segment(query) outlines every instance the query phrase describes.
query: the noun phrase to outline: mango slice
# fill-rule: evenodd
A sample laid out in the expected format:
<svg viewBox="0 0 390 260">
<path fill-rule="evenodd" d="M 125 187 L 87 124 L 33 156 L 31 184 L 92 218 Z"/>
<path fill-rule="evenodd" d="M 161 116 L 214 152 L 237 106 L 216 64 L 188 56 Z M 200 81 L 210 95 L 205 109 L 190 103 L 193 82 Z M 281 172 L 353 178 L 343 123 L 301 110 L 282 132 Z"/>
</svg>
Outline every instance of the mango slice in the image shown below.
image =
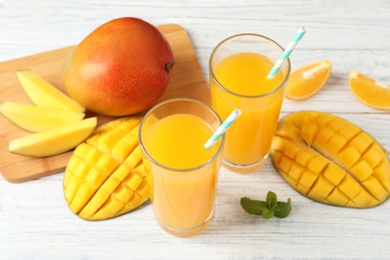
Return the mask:
<svg viewBox="0 0 390 260">
<path fill-rule="evenodd" d="M 0 113 L 6 118 L 20 128 L 32 132 L 40 132 L 49 130 L 54 129 L 60 126 L 75 122 L 80 121 L 85 117 L 84 113 L 65 110 L 50 109 L 31 105 L 5 101 L 0 103 Z"/>
<path fill-rule="evenodd" d="M 56 155 L 73 149 L 91 135 L 97 124 L 97 118 L 93 117 L 77 122 L 65 125 L 52 130 L 37 133 L 17 139 L 11 140 L 9 143 L 8 148 L 9 152 L 21 155 L 36 157 L 44 157 Z"/>
<path fill-rule="evenodd" d="M 273 163 L 280 174 L 295 190 L 313 200 L 330 205 L 359 208 L 368 208 L 376 206 L 387 200 L 390 195 L 390 163 L 387 157 L 388 153 L 373 137 L 352 123 L 331 114 L 313 111 L 303 111 L 290 114 L 280 120 L 272 143 L 271 154 Z"/>
<path fill-rule="evenodd" d="M 72 212 L 76 214 L 81 218 L 87 220 L 103 220 L 112 218 L 129 212 L 137 208 L 149 199 L 149 190 L 146 180 L 146 174 L 142 160 L 142 154 L 138 139 L 138 133 L 141 117 L 125 117 L 110 122 L 100 127 L 87 139 L 75 149 L 66 168 L 64 178 L 63 186 L 65 198 L 68 205 Z"/>
<path fill-rule="evenodd" d="M 26 94 L 29 98 L 35 105 L 43 107 L 63 110 L 67 110 L 79 112 L 84 112 L 85 108 L 83 107 L 74 100 L 45 80 L 30 70 L 17 70 L 16 75 L 18 80 Z"/>
</svg>

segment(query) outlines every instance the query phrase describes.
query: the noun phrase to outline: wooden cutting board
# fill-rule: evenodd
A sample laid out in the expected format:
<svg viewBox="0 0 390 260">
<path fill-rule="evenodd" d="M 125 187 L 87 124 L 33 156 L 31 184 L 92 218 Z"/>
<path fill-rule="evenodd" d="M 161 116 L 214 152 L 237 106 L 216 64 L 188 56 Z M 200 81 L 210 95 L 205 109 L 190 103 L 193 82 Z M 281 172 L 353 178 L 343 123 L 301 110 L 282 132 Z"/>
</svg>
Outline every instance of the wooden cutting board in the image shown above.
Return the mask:
<svg viewBox="0 0 390 260">
<path fill-rule="evenodd" d="M 209 93 L 206 81 L 196 57 L 192 44 L 188 35 L 184 28 L 176 24 L 165 24 L 157 27 L 165 36 L 171 45 L 175 58 L 175 64 L 172 77 L 166 91 L 158 102 L 177 97 L 185 97 L 197 99 L 209 104 Z M 18 128 L 0 115 L 0 172 L 7 181 L 17 183 L 39 178 L 64 171 L 69 159 L 72 154 L 72 151 L 60 155 L 44 158 L 35 158 L 17 155 L 8 152 L 8 142 L 13 139 L 32 134 Z M 24 69 L 30 69 L 60 89 L 64 91 L 64 88 L 61 77 L 61 70 L 64 59 L 74 46 L 63 48 L 34 55 L 3 62 L 0 63 L 0 101 L 11 101 L 23 103 L 31 103 L 19 84 L 15 74 L 15 70 Z M 106 116 L 98 115 L 98 126 L 116 118 Z M 93 116 L 93 113 L 87 113 L 87 116 Z"/>
</svg>

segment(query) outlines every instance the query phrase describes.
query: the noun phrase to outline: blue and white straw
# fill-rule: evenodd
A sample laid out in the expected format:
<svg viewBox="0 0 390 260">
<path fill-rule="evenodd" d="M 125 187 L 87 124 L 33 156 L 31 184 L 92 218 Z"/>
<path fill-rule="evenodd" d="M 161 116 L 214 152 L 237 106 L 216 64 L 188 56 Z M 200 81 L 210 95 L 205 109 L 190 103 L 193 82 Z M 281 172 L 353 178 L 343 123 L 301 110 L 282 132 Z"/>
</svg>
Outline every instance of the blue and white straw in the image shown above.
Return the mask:
<svg viewBox="0 0 390 260">
<path fill-rule="evenodd" d="M 211 148 L 217 141 L 227 130 L 236 120 L 241 114 L 241 110 L 237 109 L 234 109 L 233 111 L 221 125 L 210 138 L 204 145 L 204 148 L 207 149 Z"/>
<path fill-rule="evenodd" d="M 304 27 L 300 27 L 300 28 L 297 32 L 292 40 L 289 44 L 285 49 L 281 56 L 275 64 L 271 71 L 269 73 L 267 77 L 270 78 L 272 78 L 277 74 L 284 62 L 291 54 L 299 42 L 306 32 L 306 28 Z"/>
</svg>

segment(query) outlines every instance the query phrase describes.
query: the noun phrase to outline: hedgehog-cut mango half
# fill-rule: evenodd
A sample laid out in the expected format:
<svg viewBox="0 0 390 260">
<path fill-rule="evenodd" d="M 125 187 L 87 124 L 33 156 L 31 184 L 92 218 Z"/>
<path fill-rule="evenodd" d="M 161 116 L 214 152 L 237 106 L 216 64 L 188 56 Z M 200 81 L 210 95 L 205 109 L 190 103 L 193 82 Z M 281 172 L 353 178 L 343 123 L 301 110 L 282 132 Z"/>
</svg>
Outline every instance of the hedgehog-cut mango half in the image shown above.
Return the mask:
<svg viewBox="0 0 390 260">
<path fill-rule="evenodd" d="M 272 144 L 271 155 L 273 163 L 280 175 L 297 191 L 303 195 L 317 202 L 338 206 L 356 208 L 370 208 L 378 205 L 389 199 L 390 189 L 390 164 L 387 157 L 388 153 L 381 144 L 370 135 L 357 126 L 337 116 L 327 113 L 312 111 L 303 111 L 290 114 L 280 120 Z"/>
<path fill-rule="evenodd" d="M 138 133 L 141 117 L 132 116 L 118 119 L 105 124 L 96 129 L 95 132 L 75 149 L 71 157 L 65 170 L 63 185 L 65 199 L 71 211 L 83 219 L 88 220 L 103 220 L 112 218 L 129 212 L 137 208 L 149 199 L 149 190 L 146 180 L 146 174 L 142 160 L 142 154 L 138 139 Z"/>
</svg>

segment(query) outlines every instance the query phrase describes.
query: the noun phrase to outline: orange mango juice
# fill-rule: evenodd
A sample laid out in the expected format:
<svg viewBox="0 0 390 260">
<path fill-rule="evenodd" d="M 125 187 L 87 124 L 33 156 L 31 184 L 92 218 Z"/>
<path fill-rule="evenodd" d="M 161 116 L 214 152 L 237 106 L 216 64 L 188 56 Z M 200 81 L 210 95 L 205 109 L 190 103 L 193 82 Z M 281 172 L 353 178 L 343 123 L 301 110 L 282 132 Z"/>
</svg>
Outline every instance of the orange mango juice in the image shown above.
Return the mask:
<svg viewBox="0 0 390 260">
<path fill-rule="evenodd" d="M 149 155 L 156 163 L 150 164 L 152 175 L 152 180 L 147 181 L 153 190 L 151 198 L 155 215 L 157 221 L 164 230 L 175 235 L 184 237 L 194 235 L 205 228 L 214 211 L 215 197 L 221 158 L 217 161 L 214 156 L 221 156 L 220 148 L 221 140 L 209 149 L 205 149 L 203 146 L 213 133 L 213 129 L 202 119 L 194 115 L 186 114 L 173 114 L 161 119 L 153 125 L 146 136 L 144 145 Z"/>
<path fill-rule="evenodd" d="M 234 108 L 239 108 L 242 113 L 236 122 L 226 133 L 226 139 L 223 161 L 229 165 L 234 165 L 245 168 L 247 166 L 253 165 L 260 166 L 268 155 L 270 150 L 272 140 L 277 124 L 281 108 L 283 97 L 283 87 L 280 91 L 280 87 L 283 83 L 285 77 L 280 70 L 275 77 L 270 79 L 266 77 L 275 63 L 271 59 L 259 54 L 250 52 L 247 53 L 243 52 L 230 55 L 220 61 L 213 69 L 211 76 L 210 83 L 212 106 L 224 121 Z"/>
</svg>

